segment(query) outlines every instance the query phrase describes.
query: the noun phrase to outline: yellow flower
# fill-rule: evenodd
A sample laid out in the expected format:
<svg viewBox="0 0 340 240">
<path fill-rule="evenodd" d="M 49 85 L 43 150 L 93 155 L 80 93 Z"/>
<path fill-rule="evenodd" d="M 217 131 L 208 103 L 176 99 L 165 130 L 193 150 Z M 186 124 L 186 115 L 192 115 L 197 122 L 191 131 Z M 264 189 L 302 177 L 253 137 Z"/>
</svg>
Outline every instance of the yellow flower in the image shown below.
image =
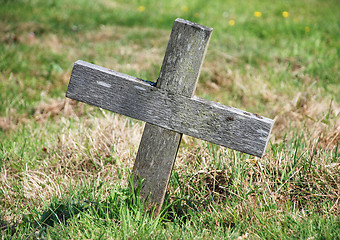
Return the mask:
<svg viewBox="0 0 340 240">
<path fill-rule="evenodd" d="M 146 6 L 139 6 L 138 9 L 139 12 L 144 12 L 146 8 L 144 7 Z"/>
<path fill-rule="evenodd" d="M 305 26 L 305 32 L 309 32 L 310 30 L 311 29 L 307 26 Z"/>
<path fill-rule="evenodd" d="M 262 16 L 262 13 L 258 11 L 255 11 L 254 14 L 254 16 L 258 18 Z"/>
<path fill-rule="evenodd" d="M 284 12 L 283 10 L 282 15 L 284 18 L 288 18 L 289 16 L 289 12 L 285 11 Z"/>
<path fill-rule="evenodd" d="M 200 16 L 200 14 L 199 13 L 195 13 L 194 16 L 195 18 L 199 18 Z"/>
<path fill-rule="evenodd" d="M 230 21 L 228 22 L 230 26 L 234 26 L 235 24 L 235 20 L 231 19 L 232 20 L 228 20 Z"/>
<path fill-rule="evenodd" d="M 188 12 L 189 9 L 188 6 L 182 6 L 181 9 L 183 12 Z"/>
</svg>

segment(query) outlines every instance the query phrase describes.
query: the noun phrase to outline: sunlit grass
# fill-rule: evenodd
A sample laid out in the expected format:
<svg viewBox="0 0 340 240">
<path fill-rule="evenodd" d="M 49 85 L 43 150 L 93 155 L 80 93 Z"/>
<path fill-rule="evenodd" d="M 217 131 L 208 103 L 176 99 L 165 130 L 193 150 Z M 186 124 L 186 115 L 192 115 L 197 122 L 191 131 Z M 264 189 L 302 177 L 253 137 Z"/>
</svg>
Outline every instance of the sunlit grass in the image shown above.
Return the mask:
<svg viewBox="0 0 340 240">
<path fill-rule="evenodd" d="M 72 1 L 0 1 L 0 221 L 1 233 L 4 238 L 61 238 L 68 239 L 123 238 L 190 239 L 194 238 L 269 239 L 340 239 L 339 206 L 340 167 L 339 158 L 340 123 L 339 114 L 339 69 L 340 47 L 339 4 L 335 1 L 280 1 L 275 3 L 267 1 L 168 1 L 96 1 L 78 0 Z M 170 181 L 168 193 L 160 218 L 152 219 L 127 185 L 142 130 L 142 123 L 65 99 L 65 94 L 73 62 L 80 59 L 148 80 L 157 79 L 173 21 L 179 17 L 215 28 L 203 67 L 196 94 L 202 97 L 270 117 L 276 121 L 270 143 L 263 160 L 184 136 Z"/>
</svg>

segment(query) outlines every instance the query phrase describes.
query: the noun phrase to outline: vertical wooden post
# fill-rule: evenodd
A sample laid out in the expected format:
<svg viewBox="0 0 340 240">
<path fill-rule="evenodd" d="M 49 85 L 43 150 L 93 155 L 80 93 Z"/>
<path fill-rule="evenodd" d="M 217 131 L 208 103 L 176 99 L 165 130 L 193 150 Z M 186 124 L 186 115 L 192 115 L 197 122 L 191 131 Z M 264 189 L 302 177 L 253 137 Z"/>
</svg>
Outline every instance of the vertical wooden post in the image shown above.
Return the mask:
<svg viewBox="0 0 340 240">
<path fill-rule="evenodd" d="M 193 96 L 197 83 L 201 68 L 210 38 L 213 29 L 181 19 L 176 19 L 174 23 L 165 55 L 159 77 L 157 83 L 157 87 L 166 90 L 170 93 L 180 94 L 189 97 Z M 139 179 L 143 180 L 141 188 L 141 197 L 145 200 L 150 193 L 152 203 L 156 208 L 155 215 L 159 214 L 165 195 L 172 170 L 176 157 L 182 134 L 175 132 L 150 124 L 146 123 L 137 155 L 133 169 L 134 181 L 135 187 Z"/>
</svg>

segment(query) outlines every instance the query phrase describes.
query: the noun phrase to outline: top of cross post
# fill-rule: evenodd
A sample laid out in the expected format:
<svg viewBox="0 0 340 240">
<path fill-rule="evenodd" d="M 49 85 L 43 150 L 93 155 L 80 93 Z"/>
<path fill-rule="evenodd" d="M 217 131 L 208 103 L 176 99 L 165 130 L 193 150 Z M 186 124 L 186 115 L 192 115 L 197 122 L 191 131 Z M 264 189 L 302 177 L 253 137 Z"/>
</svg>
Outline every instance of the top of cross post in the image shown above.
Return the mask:
<svg viewBox="0 0 340 240">
<path fill-rule="evenodd" d="M 205 26 L 182 19 L 177 18 L 174 22 L 160 73 L 156 86 L 164 90 L 186 96 L 193 96 L 197 83 L 203 61 L 211 35 L 213 29 Z"/>
<path fill-rule="evenodd" d="M 193 27 L 196 28 L 200 29 L 204 31 L 207 31 L 212 32 L 213 30 L 213 28 L 198 24 L 199 23 L 195 23 L 184 19 L 178 18 L 174 21 L 177 22 L 179 22 Z"/>
</svg>

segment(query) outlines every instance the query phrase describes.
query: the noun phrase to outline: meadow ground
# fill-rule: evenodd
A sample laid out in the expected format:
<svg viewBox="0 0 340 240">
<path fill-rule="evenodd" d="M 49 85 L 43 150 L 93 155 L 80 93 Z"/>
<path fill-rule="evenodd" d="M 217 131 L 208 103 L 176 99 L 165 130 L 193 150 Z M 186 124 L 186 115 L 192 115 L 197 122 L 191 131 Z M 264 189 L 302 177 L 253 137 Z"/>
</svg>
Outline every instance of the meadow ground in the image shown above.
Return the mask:
<svg viewBox="0 0 340 240">
<path fill-rule="evenodd" d="M 207 239 L 340 239 L 340 162 L 339 151 L 340 129 L 340 88 L 339 69 L 340 47 L 340 6 L 337 1 L 228 1 L 158 1 L 60 0 L 0 0 L 0 217 L 1 239 L 133 239 Z M 184 136 L 170 181 L 167 197 L 160 216 L 153 220 L 138 199 L 138 192 L 128 188 L 129 178 L 143 128 L 143 123 L 64 98 L 73 63 L 79 59 L 155 82 L 158 75 L 173 22 L 178 16 L 214 28 L 196 92 L 198 96 L 275 119 L 275 124 L 265 156 L 261 159 L 188 137 Z"/>
</svg>

